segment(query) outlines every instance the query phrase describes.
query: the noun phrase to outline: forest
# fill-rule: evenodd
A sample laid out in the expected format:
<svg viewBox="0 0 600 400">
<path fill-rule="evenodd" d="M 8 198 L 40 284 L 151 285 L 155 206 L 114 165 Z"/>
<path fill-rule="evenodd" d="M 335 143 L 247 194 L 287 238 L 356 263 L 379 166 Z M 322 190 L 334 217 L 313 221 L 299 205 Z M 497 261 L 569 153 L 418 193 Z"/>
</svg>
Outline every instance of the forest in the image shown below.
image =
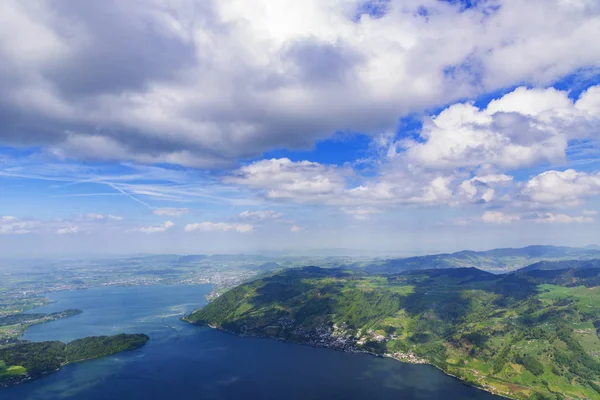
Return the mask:
<svg viewBox="0 0 600 400">
<path fill-rule="evenodd" d="M 67 344 L 57 341 L 34 342 L 24 341 L 0 348 L 0 388 L 9 386 L 30 379 L 34 379 L 48 373 L 56 371 L 66 364 L 105 356 L 127 350 L 132 350 L 143 346 L 150 338 L 145 334 L 119 334 L 112 336 L 96 336 L 75 340 Z"/>
</svg>

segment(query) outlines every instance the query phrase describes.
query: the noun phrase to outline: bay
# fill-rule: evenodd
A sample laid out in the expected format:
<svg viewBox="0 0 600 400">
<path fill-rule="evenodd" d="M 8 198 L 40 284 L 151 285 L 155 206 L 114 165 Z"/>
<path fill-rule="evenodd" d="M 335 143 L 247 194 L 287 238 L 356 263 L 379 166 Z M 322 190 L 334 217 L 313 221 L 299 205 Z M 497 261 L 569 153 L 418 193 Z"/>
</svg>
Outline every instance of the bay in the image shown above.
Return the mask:
<svg viewBox="0 0 600 400">
<path fill-rule="evenodd" d="M 498 397 L 468 386 L 430 366 L 406 364 L 389 359 L 360 354 L 353 354 L 256 338 L 240 337 L 205 327 L 192 326 L 179 320 L 181 316 L 205 304 L 204 295 L 210 291 L 210 285 L 181 286 L 102 287 L 85 290 L 54 293 L 48 297 L 54 302 L 35 311 L 50 312 L 73 308 L 83 309 L 83 314 L 32 327 L 27 330 L 24 339 L 33 341 L 54 340 L 68 341 L 92 335 L 110 335 L 122 332 L 148 334 L 151 339 L 143 348 L 103 358 L 70 365 L 41 379 L 0 391 L 2 400 L 41 399 L 299 399 L 445 399 L 493 400 Z"/>
</svg>

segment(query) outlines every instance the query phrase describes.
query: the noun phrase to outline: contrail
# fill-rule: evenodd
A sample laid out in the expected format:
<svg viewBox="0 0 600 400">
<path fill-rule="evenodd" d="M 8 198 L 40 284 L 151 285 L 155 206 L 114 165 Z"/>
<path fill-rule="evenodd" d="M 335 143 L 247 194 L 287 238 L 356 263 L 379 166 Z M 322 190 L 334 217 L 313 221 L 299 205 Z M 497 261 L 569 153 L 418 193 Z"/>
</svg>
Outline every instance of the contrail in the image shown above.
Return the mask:
<svg viewBox="0 0 600 400">
<path fill-rule="evenodd" d="M 109 182 L 103 182 L 107 185 L 118 191 L 124 195 L 137 202 L 145 206 L 151 210 L 155 210 L 152 206 L 145 202 L 137 198 L 113 184 Z"/>
</svg>

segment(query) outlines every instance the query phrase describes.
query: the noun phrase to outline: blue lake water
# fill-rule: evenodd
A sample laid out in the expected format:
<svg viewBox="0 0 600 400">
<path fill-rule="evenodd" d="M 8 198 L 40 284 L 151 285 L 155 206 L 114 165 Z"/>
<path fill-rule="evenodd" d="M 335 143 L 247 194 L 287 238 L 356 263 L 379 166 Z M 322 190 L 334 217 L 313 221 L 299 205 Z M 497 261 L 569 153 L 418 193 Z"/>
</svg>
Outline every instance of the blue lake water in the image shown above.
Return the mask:
<svg viewBox="0 0 600 400">
<path fill-rule="evenodd" d="M 85 311 L 80 315 L 32 327 L 25 333 L 25 339 L 34 341 L 51 340 L 67 341 L 93 335 L 109 335 L 121 332 L 147 334 L 152 338 L 143 348 L 99 359 L 68 365 L 58 372 L 34 381 L 0 391 L 0 399 L 147 399 L 312 399 L 458 399 L 491 400 L 500 398 L 465 385 L 430 366 L 404 364 L 394 360 L 285 343 L 267 339 L 240 337 L 204 327 L 197 327 L 179 321 L 179 317 L 205 304 L 204 295 L 212 289 L 207 285 L 186 286 L 101 287 L 87 290 L 55 293 L 49 296 L 54 302 L 35 311 L 50 312 L 76 307 Z"/>
</svg>

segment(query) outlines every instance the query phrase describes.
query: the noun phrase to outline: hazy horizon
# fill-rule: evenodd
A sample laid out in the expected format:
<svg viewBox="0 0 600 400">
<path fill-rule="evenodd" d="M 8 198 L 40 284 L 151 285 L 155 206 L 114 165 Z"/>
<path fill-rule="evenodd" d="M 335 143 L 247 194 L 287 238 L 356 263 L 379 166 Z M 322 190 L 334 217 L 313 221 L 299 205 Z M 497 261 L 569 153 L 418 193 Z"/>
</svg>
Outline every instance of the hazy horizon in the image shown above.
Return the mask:
<svg viewBox="0 0 600 400">
<path fill-rule="evenodd" d="M 101 252 L 61 252 L 43 254 L 36 256 L 21 254 L 14 255 L 4 254 L 0 257 L 0 261 L 5 260 L 39 261 L 44 260 L 83 260 L 88 259 L 93 260 L 161 256 L 192 256 L 196 255 L 209 256 L 263 256 L 268 258 L 305 257 L 325 258 L 330 257 L 348 257 L 381 259 L 404 258 L 442 254 L 450 254 L 465 251 L 483 252 L 500 249 L 518 249 L 533 246 L 548 246 L 578 248 L 600 248 L 598 244 L 591 244 L 580 246 L 573 246 L 542 244 L 537 243 L 521 246 L 466 248 L 439 250 L 430 250 L 418 251 L 387 250 L 378 251 L 359 249 L 318 249 L 288 250 L 284 249 L 276 250 L 257 250 L 249 252 L 204 252 L 182 253 L 158 252 L 121 253 Z"/>
</svg>

